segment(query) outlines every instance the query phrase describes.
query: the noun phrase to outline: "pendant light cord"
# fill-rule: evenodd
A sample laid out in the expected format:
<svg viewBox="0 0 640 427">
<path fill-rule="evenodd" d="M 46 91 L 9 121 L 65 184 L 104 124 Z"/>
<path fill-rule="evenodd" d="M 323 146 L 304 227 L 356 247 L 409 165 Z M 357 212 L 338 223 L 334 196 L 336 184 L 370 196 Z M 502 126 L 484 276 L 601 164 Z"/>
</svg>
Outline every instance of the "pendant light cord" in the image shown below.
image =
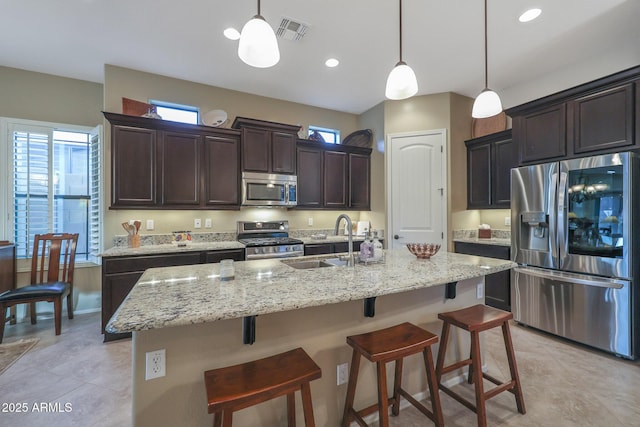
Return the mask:
<svg viewBox="0 0 640 427">
<path fill-rule="evenodd" d="M 484 27 L 485 59 L 485 89 L 488 88 L 488 53 L 487 30 L 487 0 L 484 0 Z"/>
<path fill-rule="evenodd" d="M 261 16 L 261 4 L 260 0 L 257 0 L 257 15 Z"/>
<path fill-rule="evenodd" d="M 403 62 L 402 55 L 402 0 L 399 0 L 399 54 L 400 62 Z"/>
</svg>

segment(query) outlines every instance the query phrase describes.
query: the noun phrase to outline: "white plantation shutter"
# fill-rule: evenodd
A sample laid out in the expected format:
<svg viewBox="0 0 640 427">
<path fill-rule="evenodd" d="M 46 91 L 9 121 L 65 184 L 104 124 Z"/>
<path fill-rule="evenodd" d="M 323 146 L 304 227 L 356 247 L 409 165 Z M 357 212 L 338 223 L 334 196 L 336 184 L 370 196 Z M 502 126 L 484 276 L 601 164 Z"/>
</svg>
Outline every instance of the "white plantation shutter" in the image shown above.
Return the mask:
<svg viewBox="0 0 640 427">
<path fill-rule="evenodd" d="M 102 199 L 101 195 L 102 183 L 102 171 L 101 162 L 102 158 L 101 139 L 101 127 L 99 126 L 91 130 L 90 139 L 90 169 L 91 173 L 90 180 L 90 187 L 91 201 L 89 219 L 90 217 L 90 248 L 89 253 L 99 262 L 100 258 L 96 256 L 101 252 L 102 248 L 101 235 L 102 211 Z"/>
<path fill-rule="evenodd" d="M 35 234 L 48 232 L 51 228 L 53 223 L 51 204 L 53 200 L 49 183 L 50 156 L 49 152 L 51 145 L 52 132 L 42 129 L 34 129 L 27 131 L 16 131 L 12 132 L 13 137 L 14 205 L 14 237 L 18 257 L 30 257 L 32 253 L 33 238 Z"/>
</svg>

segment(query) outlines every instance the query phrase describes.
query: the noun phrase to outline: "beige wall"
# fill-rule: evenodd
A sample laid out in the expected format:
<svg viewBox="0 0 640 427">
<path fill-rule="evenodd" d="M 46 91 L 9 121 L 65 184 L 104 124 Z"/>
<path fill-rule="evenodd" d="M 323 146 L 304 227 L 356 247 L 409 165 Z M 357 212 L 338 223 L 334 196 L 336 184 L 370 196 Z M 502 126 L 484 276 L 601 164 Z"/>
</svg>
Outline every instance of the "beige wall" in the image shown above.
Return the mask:
<svg viewBox="0 0 640 427">
<path fill-rule="evenodd" d="M 7 117 L 95 127 L 103 122 L 101 111 L 103 104 L 103 88 L 102 84 L 44 74 L 0 66 L 0 117 Z"/>
</svg>

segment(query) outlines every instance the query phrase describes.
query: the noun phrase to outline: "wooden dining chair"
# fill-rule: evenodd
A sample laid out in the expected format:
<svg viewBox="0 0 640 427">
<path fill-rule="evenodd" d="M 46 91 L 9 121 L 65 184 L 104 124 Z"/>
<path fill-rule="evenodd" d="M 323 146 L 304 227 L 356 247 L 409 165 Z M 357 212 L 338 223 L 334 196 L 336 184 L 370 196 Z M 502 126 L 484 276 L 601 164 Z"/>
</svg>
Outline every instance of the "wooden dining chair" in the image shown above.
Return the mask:
<svg viewBox="0 0 640 427">
<path fill-rule="evenodd" d="M 66 295 L 69 320 L 73 318 L 73 277 L 75 261 L 75 257 L 78 234 L 60 233 L 34 235 L 34 241 L 30 281 L 29 285 L 6 291 L 0 294 L 0 344 L 2 342 L 6 320 L 7 309 L 18 304 L 30 304 L 30 315 L 32 324 L 36 324 L 36 302 L 45 301 L 54 303 L 55 333 L 61 335 L 62 300 Z"/>
</svg>

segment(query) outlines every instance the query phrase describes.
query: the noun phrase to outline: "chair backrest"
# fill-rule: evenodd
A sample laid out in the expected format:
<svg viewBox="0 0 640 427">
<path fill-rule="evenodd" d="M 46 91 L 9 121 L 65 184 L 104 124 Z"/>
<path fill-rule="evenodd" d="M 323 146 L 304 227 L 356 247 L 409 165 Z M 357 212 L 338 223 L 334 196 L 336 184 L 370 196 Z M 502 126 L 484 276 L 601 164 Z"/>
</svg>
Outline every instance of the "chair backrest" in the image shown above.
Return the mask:
<svg viewBox="0 0 640 427">
<path fill-rule="evenodd" d="M 60 233 L 51 233 L 47 234 L 38 234 L 34 236 L 34 241 L 31 274 L 31 284 L 50 282 L 65 282 L 73 284 L 73 276 L 75 261 L 75 257 L 78 234 Z M 43 272 L 47 271 L 46 280 Z"/>
</svg>

